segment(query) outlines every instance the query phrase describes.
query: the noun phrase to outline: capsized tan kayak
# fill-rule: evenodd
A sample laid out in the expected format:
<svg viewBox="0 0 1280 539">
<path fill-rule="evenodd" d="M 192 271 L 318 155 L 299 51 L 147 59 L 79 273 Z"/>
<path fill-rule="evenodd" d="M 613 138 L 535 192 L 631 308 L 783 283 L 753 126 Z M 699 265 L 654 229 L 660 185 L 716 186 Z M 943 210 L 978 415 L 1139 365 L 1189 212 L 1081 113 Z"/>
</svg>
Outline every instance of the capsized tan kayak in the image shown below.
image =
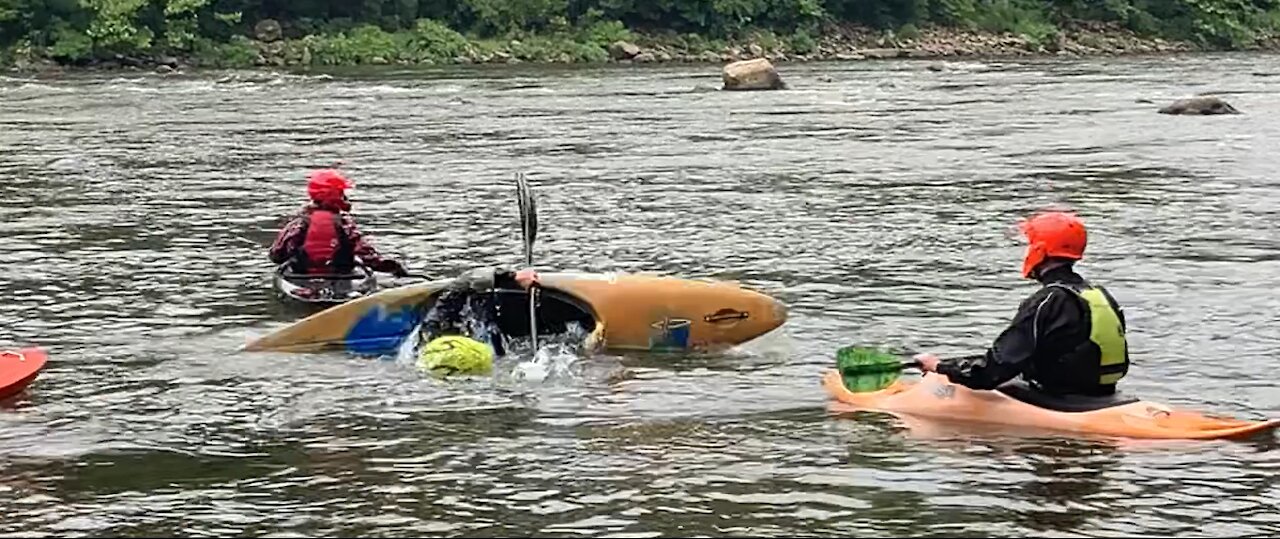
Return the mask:
<svg viewBox="0 0 1280 539">
<path fill-rule="evenodd" d="M 661 276 L 627 274 L 542 273 L 537 325 L 539 335 L 565 332 L 570 325 L 577 325 L 594 347 L 611 350 L 706 350 L 738 345 L 758 337 L 782 325 L 787 319 L 787 307 L 772 297 L 731 284 Z M 439 280 L 385 290 L 327 309 L 247 343 L 243 350 L 301 352 L 339 350 L 372 355 L 393 353 L 422 319 L 437 295 L 452 280 Z M 499 290 L 498 324 L 507 336 L 528 336 L 528 294 L 525 290 Z"/>
<path fill-rule="evenodd" d="M 1195 411 L 1176 409 L 1164 404 L 1132 398 L 1116 400 L 1115 405 L 1086 411 L 1059 411 L 1036 406 L 1015 398 L 1003 391 L 976 391 L 950 381 L 944 376 L 929 372 L 918 383 L 898 380 L 883 390 L 868 392 L 853 392 L 846 388 L 838 371 L 832 370 L 823 375 L 822 384 L 826 393 L 836 401 L 834 408 L 838 410 L 872 410 L 925 418 L 980 423 L 1123 438 L 1174 439 L 1208 439 L 1244 437 L 1280 427 L 1280 420 L 1252 421 L 1208 416 Z"/>
</svg>

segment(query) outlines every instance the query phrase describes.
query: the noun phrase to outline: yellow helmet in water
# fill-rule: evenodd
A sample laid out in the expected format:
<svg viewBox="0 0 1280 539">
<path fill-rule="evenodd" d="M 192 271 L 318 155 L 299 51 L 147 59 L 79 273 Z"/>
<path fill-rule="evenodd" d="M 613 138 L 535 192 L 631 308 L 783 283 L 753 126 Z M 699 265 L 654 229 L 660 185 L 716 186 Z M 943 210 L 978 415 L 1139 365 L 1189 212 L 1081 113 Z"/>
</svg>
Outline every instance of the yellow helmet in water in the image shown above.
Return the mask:
<svg viewBox="0 0 1280 539">
<path fill-rule="evenodd" d="M 465 336 L 449 335 L 436 338 L 420 349 L 418 359 L 418 365 L 420 369 L 446 375 L 451 374 L 487 374 L 491 372 L 494 360 L 493 351 L 485 344 Z"/>
</svg>

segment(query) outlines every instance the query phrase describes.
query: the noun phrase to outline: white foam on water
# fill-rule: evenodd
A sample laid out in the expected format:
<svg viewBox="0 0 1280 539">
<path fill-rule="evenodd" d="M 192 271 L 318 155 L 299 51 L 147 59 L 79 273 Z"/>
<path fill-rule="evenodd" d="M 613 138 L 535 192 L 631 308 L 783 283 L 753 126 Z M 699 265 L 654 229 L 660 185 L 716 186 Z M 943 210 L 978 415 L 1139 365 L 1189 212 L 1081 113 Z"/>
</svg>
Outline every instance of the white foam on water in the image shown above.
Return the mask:
<svg viewBox="0 0 1280 539">
<path fill-rule="evenodd" d="M 421 330 L 420 324 L 412 330 L 401 342 L 397 350 L 395 357 L 395 361 L 397 364 L 416 367 L 416 361 L 419 338 L 419 334 Z"/>
<path fill-rule="evenodd" d="M 574 323 L 568 325 L 565 332 L 552 335 L 538 335 L 538 347 L 536 351 L 531 350 L 531 340 L 526 337 L 516 339 L 508 338 L 504 340 L 508 357 L 515 360 L 508 377 L 514 382 L 553 383 L 579 379 L 579 374 L 574 370 L 583 355 L 583 343 L 588 333 L 581 325 Z"/>
<path fill-rule="evenodd" d="M 518 383 L 552 383 L 573 381 L 580 377 L 574 370 L 583 354 L 582 347 L 588 333 L 580 324 L 570 323 L 564 332 L 551 335 L 543 334 L 538 335 L 536 351 L 531 350 L 531 339 L 524 337 L 515 338 L 507 336 L 502 337 L 506 355 L 498 360 L 494 375 L 496 380 Z M 401 342 L 394 356 L 394 360 L 397 364 L 416 369 L 421 325 L 411 330 Z M 466 327 L 474 331 L 485 329 L 494 331 L 498 328 L 482 328 L 468 306 L 462 312 Z"/>
<path fill-rule="evenodd" d="M 574 380 L 578 378 L 573 368 L 580 357 L 574 346 L 561 343 L 540 346 L 531 359 L 521 359 L 514 365 L 510 374 L 511 380 L 515 382 L 532 382 L 539 383 Z"/>
</svg>

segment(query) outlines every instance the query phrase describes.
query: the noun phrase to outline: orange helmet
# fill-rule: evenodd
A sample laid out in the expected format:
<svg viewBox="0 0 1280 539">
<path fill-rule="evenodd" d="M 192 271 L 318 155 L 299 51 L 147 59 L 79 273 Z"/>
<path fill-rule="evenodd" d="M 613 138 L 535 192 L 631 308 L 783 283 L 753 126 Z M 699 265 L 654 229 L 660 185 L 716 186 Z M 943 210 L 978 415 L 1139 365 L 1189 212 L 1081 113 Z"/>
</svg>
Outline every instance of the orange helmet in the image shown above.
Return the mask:
<svg viewBox="0 0 1280 539">
<path fill-rule="evenodd" d="M 1023 278 L 1030 278 L 1037 267 L 1048 258 L 1052 257 L 1079 260 L 1083 257 L 1087 242 L 1087 235 L 1084 223 L 1073 213 L 1055 211 L 1040 213 L 1020 223 L 1020 228 L 1028 243 L 1022 270 Z"/>
</svg>

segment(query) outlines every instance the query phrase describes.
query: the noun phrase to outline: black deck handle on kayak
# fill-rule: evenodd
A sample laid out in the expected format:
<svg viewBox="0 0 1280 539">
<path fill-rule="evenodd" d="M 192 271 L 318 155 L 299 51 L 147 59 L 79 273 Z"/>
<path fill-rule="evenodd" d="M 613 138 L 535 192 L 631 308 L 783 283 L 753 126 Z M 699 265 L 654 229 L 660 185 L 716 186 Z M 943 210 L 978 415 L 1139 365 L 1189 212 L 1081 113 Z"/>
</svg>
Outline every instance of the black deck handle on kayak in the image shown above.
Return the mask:
<svg viewBox="0 0 1280 539">
<path fill-rule="evenodd" d="M 703 317 L 704 321 L 711 323 L 716 323 L 737 320 L 743 320 L 749 318 L 750 313 L 745 311 L 739 311 L 729 308 L 725 308 Z"/>
</svg>

